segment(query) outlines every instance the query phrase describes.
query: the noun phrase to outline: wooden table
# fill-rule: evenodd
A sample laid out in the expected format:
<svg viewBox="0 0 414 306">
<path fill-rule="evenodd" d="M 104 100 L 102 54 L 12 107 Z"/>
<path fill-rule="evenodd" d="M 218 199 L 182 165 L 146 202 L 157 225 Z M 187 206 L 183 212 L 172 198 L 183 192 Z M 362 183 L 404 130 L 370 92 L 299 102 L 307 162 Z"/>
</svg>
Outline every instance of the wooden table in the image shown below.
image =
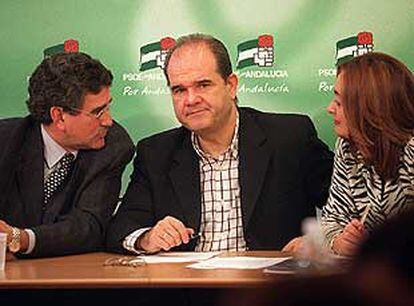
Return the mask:
<svg viewBox="0 0 414 306">
<path fill-rule="evenodd" d="M 148 264 L 144 266 L 135 267 L 104 266 L 105 259 L 118 255 L 106 253 L 93 253 L 89 254 L 41 259 L 7 261 L 5 271 L 0 273 L 0 289 L 65 289 L 88 288 L 219 288 L 241 288 L 262 286 L 284 276 L 267 275 L 260 270 L 233 270 L 229 269 L 211 270 L 198 270 L 186 268 L 189 263 Z M 274 257 L 287 256 L 278 251 L 261 251 L 259 252 L 250 252 L 238 253 L 236 255 Z"/>
</svg>

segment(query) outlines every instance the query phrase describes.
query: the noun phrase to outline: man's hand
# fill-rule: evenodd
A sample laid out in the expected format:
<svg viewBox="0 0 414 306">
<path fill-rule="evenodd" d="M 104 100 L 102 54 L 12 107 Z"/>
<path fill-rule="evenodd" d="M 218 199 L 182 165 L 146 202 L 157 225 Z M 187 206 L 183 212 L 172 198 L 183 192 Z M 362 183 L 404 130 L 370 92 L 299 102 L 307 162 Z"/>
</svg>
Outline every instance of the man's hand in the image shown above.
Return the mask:
<svg viewBox="0 0 414 306">
<path fill-rule="evenodd" d="M 337 253 L 341 255 L 345 255 L 349 256 L 355 254 L 356 250 L 363 239 L 366 235 L 366 231 L 364 226 L 358 219 L 354 219 L 349 223 L 347 224 L 341 234 L 336 237 L 332 245 L 332 249 Z"/>
<path fill-rule="evenodd" d="M 137 242 L 139 248 L 144 250 L 150 253 L 154 253 L 162 250 L 167 251 L 174 247 L 178 246 L 182 244 L 187 244 L 190 240 L 190 235 L 194 233 L 193 229 L 185 227 L 185 225 L 179 220 L 170 216 L 168 216 L 158 222 L 153 228 L 144 234 Z"/>
<path fill-rule="evenodd" d="M 293 239 L 289 242 L 283 247 L 282 252 L 286 252 L 297 253 L 300 249 L 303 243 L 303 236 L 300 236 Z"/>
<path fill-rule="evenodd" d="M 18 229 L 20 230 L 20 251 L 24 252 L 28 249 L 29 241 L 29 237 L 26 231 L 22 229 Z M 2 220 L 0 220 L 0 232 L 8 234 L 7 235 L 7 243 L 9 243 L 12 238 L 12 226 Z M 9 253 L 6 257 L 6 261 L 7 260 L 14 258 L 15 257 L 10 254 Z"/>
</svg>

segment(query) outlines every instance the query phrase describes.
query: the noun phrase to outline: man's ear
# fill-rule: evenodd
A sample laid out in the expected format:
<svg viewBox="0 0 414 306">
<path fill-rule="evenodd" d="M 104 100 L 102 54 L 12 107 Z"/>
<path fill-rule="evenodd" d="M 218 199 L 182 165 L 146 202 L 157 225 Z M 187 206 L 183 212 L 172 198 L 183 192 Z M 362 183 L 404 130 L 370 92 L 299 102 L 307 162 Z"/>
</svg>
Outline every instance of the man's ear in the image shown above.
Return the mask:
<svg viewBox="0 0 414 306">
<path fill-rule="evenodd" d="M 233 99 L 237 98 L 236 97 L 238 84 L 238 78 L 236 74 L 232 73 L 227 79 L 227 85 L 230 91 L 230 94 L 232 98 Z"/>
<path fill-rule="evenodd" d="M 50 109 L 50 116 L 52 120 L 52 124 L 58 129 L 62 131 L 66 130 L 65 129 L 65 115 L 62 108 L 63 107 L 53 106 Z"/>
</svg>

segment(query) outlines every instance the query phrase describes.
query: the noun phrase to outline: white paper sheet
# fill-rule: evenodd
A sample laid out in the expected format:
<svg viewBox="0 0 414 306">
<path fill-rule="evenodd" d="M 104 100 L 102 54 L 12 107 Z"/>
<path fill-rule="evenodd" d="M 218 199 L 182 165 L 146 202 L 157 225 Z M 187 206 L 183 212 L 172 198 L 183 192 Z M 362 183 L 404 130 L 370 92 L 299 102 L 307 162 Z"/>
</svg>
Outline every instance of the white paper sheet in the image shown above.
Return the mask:
<svg viewBox="0 0 414 306">
<path fill-rule="evenodd" d="M 158 263 L 173 263 L 192 262 L 196 262 L 209 259 L 221 253 L 219 252 L 166 252 L 164 253 L 160 253 L 152 255 L 141 255 L 137 257 L 144 260 L 147 264 Z"/>
<path fill-rule="evenodd" d="M 261 269 L 283 261 L 290 257 L 277 258 L 261 257 L 257 257 L 237 256 L 235 257 L 217 257 L 213 258 L 187 266 L 188 268 L 199 269 Z"/>
</svg>

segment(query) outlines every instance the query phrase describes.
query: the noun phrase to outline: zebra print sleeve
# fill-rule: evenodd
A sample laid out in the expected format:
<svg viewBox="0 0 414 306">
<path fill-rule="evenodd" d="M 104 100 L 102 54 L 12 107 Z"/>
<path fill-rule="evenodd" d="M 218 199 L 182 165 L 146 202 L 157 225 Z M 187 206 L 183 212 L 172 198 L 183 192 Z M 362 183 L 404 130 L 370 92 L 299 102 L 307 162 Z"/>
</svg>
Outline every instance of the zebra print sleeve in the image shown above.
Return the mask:
<svg viewBox="0 0 414 306">
<path fill-rule="evenodd" d="M 373 231 L 377 225 L 382 223 L 390 217 L 401 213 L 408 208 L 414 206 L 414 136 L 407 144 L 404 149 L 404 153 L 402 157 L 398 175 L 395 179 L 383 181 L 373 168 L 365 166 L 361 161 L 359 157 L 355 157 L 351 152 L 349 142 L 344 139 L 338 139 L 335 152 L 334 168 L 328 201 L 322 210 L 321 227 L 325 237 L 325 243 L 330 247 L 334 239 L 353 218 L 361 218 L 363 212 L 369 204 L 371 208 L 364 224 L 369 233 Z"/>
<path fill-rule="evenodd" d="M 405 148 L 405 152 L 404 157 L 405 158 L 404 163 L 406 165 L 408 177 L 411 183 L 411 187 L 407 191 L 407 195 L 412 198 L 414 198 L 414 137 L 412 137 Z"/>
<path fill-rule="evenodd" d="M 325 237 L 325 243 L 329 246 L 331 246 L 333 239 L 342 232 L 343 228 L 352 220 L 352 207 L 354 207 L 352 193 L 349 184 L 349 179 L 347 174 L 350 172 L 350 166 L 348 160 L 351 156 L 346 152 L 349 146 L 345 139 L 338 138 L 335 149 L 335 154 L 333 174 L 327 204 L 323 207 L 321 221 L 321 227 Z"/>
</svg>

